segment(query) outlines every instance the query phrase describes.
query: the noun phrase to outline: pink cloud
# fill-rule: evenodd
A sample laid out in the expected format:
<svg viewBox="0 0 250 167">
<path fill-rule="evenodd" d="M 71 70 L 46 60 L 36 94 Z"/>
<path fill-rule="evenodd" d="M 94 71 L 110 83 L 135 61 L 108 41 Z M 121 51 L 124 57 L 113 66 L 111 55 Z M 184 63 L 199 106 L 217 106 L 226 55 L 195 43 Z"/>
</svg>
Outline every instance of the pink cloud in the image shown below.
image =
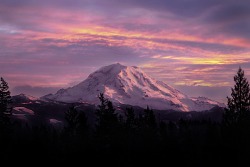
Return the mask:
<svg viewBox="0 0 250 167">
<path fill-rule="evenodd" d="M 228 86 L 233 83 L 231 79 L 239 65 L 245 68 L 246 72 L 250 72 L 249 64 L 250 44 L 249 37 L 245 28 L 248 24 L 249 13 L 243 2 L 239 1 L 240 10 L 234 7 L 233 3 L 225 4 L 221 1 L 217 2 L 206 2 L 202 3 L 196 0 L 191 0 L 190 4 L 186 4 L 187 8 L 183 8 L 178 2 L 157 0 L 155 4 L 147 0 L 141 4 L 137 1 L 111 1 L 76 1 L 72 3 L 64 1 L 54 1 L 50 3 L 46 1 L 35 3 L 29 1 L 16 3 L 6 0 L 0 8 L 0 75 L 6 77 L 13 86 L 23 85 L 61 87 L 67 87 L 71 82 L 82 81 L 91 72 L 101 66 L 117 62 L 122 62 L 128 65 L 137 65 L 142 67 L 154 77 L 176 85 Z M 232 17 L 232 19 L 220 12 L 222 11 Z M 235 11 L 234 15 L 229 13 Z"/>
</svg>

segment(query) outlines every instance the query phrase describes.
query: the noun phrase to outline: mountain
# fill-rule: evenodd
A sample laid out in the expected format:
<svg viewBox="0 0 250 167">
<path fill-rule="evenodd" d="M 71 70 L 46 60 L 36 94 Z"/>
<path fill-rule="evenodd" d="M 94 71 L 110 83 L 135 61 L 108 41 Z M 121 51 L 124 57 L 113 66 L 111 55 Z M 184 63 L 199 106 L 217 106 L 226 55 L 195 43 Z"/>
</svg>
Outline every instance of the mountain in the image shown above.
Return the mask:
<svg viewBox="0 0 250 167">
<path fill-rule="evenodd" d="M 38 100 L 38 98 L 28 95 L 22 93 L 22 94 L 17 95 L 13 96 L 12 97 L 12 101 L 15 103 L 30 103 L 30 102 Z"/>
<path fill-rule="evenodd" d="M 80 83 L 72 87 L 65 89 L 60 89 L 57 93 L 44 96 L 39 99 L 50 101 L 69 102 L 67 103 L 78 102 L 94 104 L 99 104 L 99 101 L 97 97 L 99 93 L 104 93 L 106 97 L 116 104 L 128 104 L 133 106 L 137 106 L 145 108 L 147 105 L 151 108 L 161 110 L 191 111 L 202 111 L 209 110 L 216 106 L 224 106 L 224 104 L 214 101 L 204 97 L 194 98 L 189 97 L 172 87 L 161 81 L 158 81 L 150 77 L 139 68 L 134 66 L 125 66 L 118 63 L 103 67 L 96 71 L 90 74 L 87 79 Z"/>
</svg>

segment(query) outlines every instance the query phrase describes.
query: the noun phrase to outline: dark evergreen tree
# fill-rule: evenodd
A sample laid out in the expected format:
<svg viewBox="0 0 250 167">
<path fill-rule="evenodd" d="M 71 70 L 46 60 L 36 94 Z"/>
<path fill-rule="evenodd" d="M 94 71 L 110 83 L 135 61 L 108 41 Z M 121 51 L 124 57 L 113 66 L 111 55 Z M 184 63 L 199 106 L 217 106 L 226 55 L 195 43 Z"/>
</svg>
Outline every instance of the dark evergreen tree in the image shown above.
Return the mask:
<svg viewBox="0 0 250 167">
<path fill-rule="evenodd" d="M 65 117 L 67 124 L 67 126 L 65 128 L 66 131 L 72 135 L 81 135 L 85 133 L 87 129 L 87 118 L 84 112 L 77 111 L 77 109 L 73 106 L 72 105 L 66 113 L 65 111 Z"/>
<path fill-rule="evenodd" d="M 244 75 L 244 72 L 240 67 L 237 73 L 234 77 L 235 84 L 231 94 L 232 97 L 227 97 L 228 101 L 228 108 L 225 109 L 225 112 L 223 116 L 223 121 L 226 126 L 235 126 L 235 125 L 240 123 L 240 124 L 247 121 L 250 121 L 249 115 L 250 99 L 250 91 L 249 84 L 247 80 Z"/>
<path fill-rule="evenodd" d="M 112 102 L 105 98 L 103 93 L 100 93 L 98 97 L 99 97 L 100 103 L 97 108 L 96 113 L 97 118 L 96 123 L 95 137 L 94 139 L 96 143 L 95 144 L 95 145 L 99 151 L 98 152 L 102 155 L 104 159 L 108 159 L 107 158 L 106 156 L 108 151 L 110 153 L 114 151 L 119 151 L 116 149 L 118 149 L 122 140 L 121 135 L 121 124 L 119 121 L 119 119 L 114 107 L 113 106 Z"/>
<path fill-rule="evenodd" d="M 224 113 L 223 116 L 223 126 L 222 130 L 224 138 L 224 143 L 227 147 L 227 149 L 231 148 L 231 151 L 237 151 L 237 155 L 238 163 L 243 163 L 246 159 L 247 161 L 247 155 L 249 155 L 250 145 L 249 146 L 250 134 L 250 109 L 249 111 L 250 103 L 250 91 L 249 84 L 245 76 L 244 77 L 244 72 L 240 67 L 237 73 L 234 77 L 235 84 L 233 88 L 232 89 L 231 98 L 228 97 L 228 108 L 226 108 Z"/>
<path fill-rule="evenodd" d="M 65 112 L 65 117 L 67 124 L 66 128 L 67 130 L 68 131 L 72 133 L 75 133 L 76 132 L 77 122 L 78 124 L 77 116 L 78 118 L 78 113 L 74 106 L 72 106 L 67 110 L 69 111 Z"/>
<path fill-rule="evenodd" d="M 9 89 L 8 83 L 1 77 L 0 90 L 0 123 L 1 127 L 3 127 L 8 124 L 10 123 L 10 116 L 12 113 L 12 109 L 11 104 L 12 102 Z"/>
<path fill-rule="evenodd" d="M 156 128 L 157 125 L 155 116 L 153 110 L 151 109 L 147 106 L 147 107 L 144 111 L 144 115 L 143 119 L 146 125 L 152 128 Z"/>
<path fill-rule="evenodd" d="M 135 128 L 136 123 L 136 119 L 134 110 L 131 106 L 130 108 L 126 108 L 125 117 L 126 115 L 126 123 L 125 121 L 126 128 L 131 129 Z"/>
<path fill-rule="evenodd" d="M 113 106 L 112 102 L 105 98 L 103 93 L 100 93 L 99 98 L 101 104 L 99 105 L 98 106 L 97 113 L 96 111 L 97 117 L 97 126 L 96 126 L 98 133 L 108 134 L 112 134 L 117 127 L 119 123 L 118 117 L 116 112 L 115 114 L 115 109 Z"/>
<path fill-rule="evenodd" d="M 78 120 L 77 126 L 77 130 L 78 134 L 83 135 L 84 133 L 85 135 L 88 130 L 87 116 L 86 115 L 83 111 L 78 113 L 77 122 Z"/>
</svg>

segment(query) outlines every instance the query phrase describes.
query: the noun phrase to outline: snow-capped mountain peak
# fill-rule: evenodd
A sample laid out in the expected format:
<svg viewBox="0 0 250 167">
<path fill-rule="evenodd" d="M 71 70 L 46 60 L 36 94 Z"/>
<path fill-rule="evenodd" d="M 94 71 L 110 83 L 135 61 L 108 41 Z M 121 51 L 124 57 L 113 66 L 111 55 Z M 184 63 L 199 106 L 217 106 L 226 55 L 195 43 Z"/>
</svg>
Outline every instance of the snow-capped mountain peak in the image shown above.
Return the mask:
<svg viewBox="0 0 250 167">
<path fill-rule="evenodd" d="M 118 63 L 103 67 L 96 71 L 90 74 L 87 79 L 75 86 L 71 87 L 67 89 L 63 89 L 59 90 L 56 94 L 52 95 L 52 94 L 41 97 L 44 99 L 57 101 L 70 102 L 86 102 L 91 103 L 98 104 L 99 102 L 97 97 L 99 93 L 104 93 L 106 97 L 115 103 L 127 104 L 135 106 L 139 106 L 144 108 L 148 106 L 154 109 L 159 109 L 164 110 L 169 109 L 181 111 L 198 111 L 207 110 L 221 104 L 217 102 L 199 99 L 191 98 L 163 82 L 154 79 L 150 77 L 139 68 L 134 66 L 125 66 Z"/>
</svg>

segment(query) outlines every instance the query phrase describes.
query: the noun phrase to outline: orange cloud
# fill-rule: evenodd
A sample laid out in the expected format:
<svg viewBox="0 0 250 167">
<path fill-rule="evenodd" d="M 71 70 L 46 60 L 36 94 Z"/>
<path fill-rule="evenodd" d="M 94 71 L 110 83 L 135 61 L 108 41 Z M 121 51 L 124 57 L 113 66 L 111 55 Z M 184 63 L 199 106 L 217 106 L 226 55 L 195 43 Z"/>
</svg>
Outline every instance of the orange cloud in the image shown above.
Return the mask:
<svg viewBox="0 0 250 167">
<path fill-rule="evenodd" d="M 216 71 L 227 65 L 240 64 L 250 62 L 250 42 L 245 39 L 237 37 L 230 37 L 223 34 L 206 36 L 202 26 L 193 26 L 188 27 L 186 22 L 176 20 L 157 18 L 157 12 L 150 12 L 144 15 L 142 14 L 138 17 L 126 17 L 121 20 L 109 20 L 100 14 L 85 10 L 68 11 L 63 9 L 47 8 L 37 8 L 23 7 L 21 8 L 15 8 L 16 14 L 9 16 L 17 21 L 11 25 L 7 33 L 2 24 L 0 27 L 0 36 L 5 38 L 6 48 L 13 48 L 7 52 L 15 55 L 19 54 L 18 49 L 23 48 L 26 52 L 30 52 L 35 55 L 38 55 L 36 59 L 32 59 L 24 56 L 19 59 L 6 59 L 0 62 L 0 64 L 9 64 L 13 65 L 24 64 L 44 63 L 43 56 L 48 57 L 52 54 L 48 48 L 53 45 L 61 48 L 76 44 L 83 46 L 82 41 L 87 41 L 96 46 L 103 45 L 107 47 L 126 47 L 137 52 L 142 61 L 134 62 L 140 64 L 145 70 L 150 69 L 151 74 L 163 80 L 172 79 L 172 83 L 178 85 L 186 84 L 191 85 L 202 85 L 206 86 L 221 85 L 229 85 L 229 82 L 218 79 L 212 79 L 214 74 L 222 74 Z M 44 78 L 49 77 L 47 81 L 42 81 L 46 84 L 54 86 L 62 86 L 77 78 L 72 77 L 68 74 L 67 79 L 63 80 L 53 79 L 52 75 L 39 75 L 39 77 L 33 76 L 37 81 L 32 82 L 33 85 L 38 85 L 40 82 L 39 78 Z M 63 66 L 70 64 L 67 59 L 58 60 L 58 64 Z M 157 31 L 143 28 L 147 26 L 153 26 Z M 8 13 L 9 8 L 1 8 L 1 11 Z M 20 75 L 16 78 L 25 78 L 25 75 Z M 34 41 L 37 41 L 36 45 L 31 47 Z M 139 27 L 129 29 L 133 25 Z M 205 67 L 199 67 L 195 67 L 203 64 Z M 226 52 L 223 47 L 230 50 Z M 46 39 L 52 39 L 49 43 Z M 192 33 L 191 29 L 197 31 Z M 133 12 L 143 12 L 134 10 Z M 239 51 L 233 51 L 239 48 Z M 231 53 L 230 48 L 233 48 Z"/>
</svg>

